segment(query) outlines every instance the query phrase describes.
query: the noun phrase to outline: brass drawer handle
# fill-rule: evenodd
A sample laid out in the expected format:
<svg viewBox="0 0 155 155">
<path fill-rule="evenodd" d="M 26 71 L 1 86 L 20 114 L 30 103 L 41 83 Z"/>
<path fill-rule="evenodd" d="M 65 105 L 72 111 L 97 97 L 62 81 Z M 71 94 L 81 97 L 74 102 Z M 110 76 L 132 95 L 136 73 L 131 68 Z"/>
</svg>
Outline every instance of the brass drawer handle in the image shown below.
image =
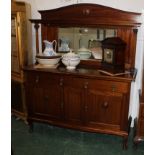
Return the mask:
<svg viewBox="0 0 155 155">
<path fill-rule="evenodd" d="M 89 87 L 86 85 L 84 85 L 84 88 L 87 89 Z"/>
<path fill-rule="evenodd" d="M 61 78 L 60 81 L 59 85 L 62 86 L 63 86 L 63 78 Z"/>
<path fill-rule="evenodd" d="M 108 108 L 109 104 L 109 103 L 105 101 L 102 105 L 102 108 Z"/>
<path fill-rule="evenodd" d="M 63 82 L 60 82 L 59 85 L 62 86 L 63 86 Z"/>
<path fill-rule="evenodd" d="M 84 89 L 87 89 L 88 87 L 88 82 L 85 82 L 84 87 Z"/>
<path fill-rule="evenodd" d="M 115 92 L 116 91 L 116 87 L 117 86 L 113 85 L 112 85 L 111 89 L 112 87 L 112 92 Z"/>
</svg>

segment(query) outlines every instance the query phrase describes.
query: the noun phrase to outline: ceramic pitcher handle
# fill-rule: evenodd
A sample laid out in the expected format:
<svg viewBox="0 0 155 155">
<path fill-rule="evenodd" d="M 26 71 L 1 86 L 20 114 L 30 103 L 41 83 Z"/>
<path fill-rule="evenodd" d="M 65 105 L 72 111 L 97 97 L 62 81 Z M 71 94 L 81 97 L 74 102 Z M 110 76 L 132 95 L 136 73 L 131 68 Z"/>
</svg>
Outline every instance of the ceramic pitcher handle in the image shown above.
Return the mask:
<svg viewBox="0 0 155 155">
<path fill-rule="evenodd" d="M 53 44 L 55 41 L 55 51 L 56 53 L 57 41 L 56 40 L 53 40 Z"/>
</svg>

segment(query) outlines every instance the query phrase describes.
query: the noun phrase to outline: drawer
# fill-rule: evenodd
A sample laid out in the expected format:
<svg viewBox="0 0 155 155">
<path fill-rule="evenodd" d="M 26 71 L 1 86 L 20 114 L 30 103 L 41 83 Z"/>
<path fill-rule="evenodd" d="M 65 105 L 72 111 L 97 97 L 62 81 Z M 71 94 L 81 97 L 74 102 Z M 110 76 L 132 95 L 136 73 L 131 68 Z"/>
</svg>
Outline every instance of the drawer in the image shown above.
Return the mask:
<svg viewBox="0 0 155 155">
<path fill-rule="evenodd" d="M 102 91 L 102 90 L 104 91 L 117 92 L 124 93 L 128 93 L 130 89 L 129 90 L 130 86 L 128 83 L 123 82 L 119 82 L 111 81 L 90 79 L 78 78 L 73 77 L 71 78 L 67 78 L 65 79 L 64 77 L 64 83 L 66 86 L 70 86 L 72 87 L 89 89 L 94 89 Z"/>
<path fill-rule="evenodd" d="M 32 84 L 43 85 L 58 84 L 60 85 L 62 80 L 61 81 L 62 77 L 61 76 L 49 73 L 39 72 L 30 72 L 29 74 L 29 71 L 26 75 L 26 80 L 28 84 Z"/>
<path fill-rule="evenodd" d="M 128 93 L 130 89 L 129 90 L 130 86 L 128 83 L 122 82 L 110 81 L 106 80 L 108 81 L 104 80 L 88 80 L 88 88 L 91 89 L 95 89 L 100 90 L 113 92 Z"/>
<path fill-rule="evenodd" d="M 78 88 L 82 89 L 85 88 L 85 87 L 87 84 L 88 83 L 86 79 L 82 78 L 70 77 L 65 77 L 63 78 L 64 80 L 64 86 L 66 86 Z"/>
</svg>

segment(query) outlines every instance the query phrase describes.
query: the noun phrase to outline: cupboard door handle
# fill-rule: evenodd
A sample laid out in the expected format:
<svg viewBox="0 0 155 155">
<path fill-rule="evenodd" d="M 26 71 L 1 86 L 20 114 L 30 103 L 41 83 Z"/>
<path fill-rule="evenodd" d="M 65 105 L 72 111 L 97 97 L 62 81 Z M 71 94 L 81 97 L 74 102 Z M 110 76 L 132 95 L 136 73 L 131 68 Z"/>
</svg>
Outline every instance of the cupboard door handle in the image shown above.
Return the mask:
<svg viewBox="0 0 155 155">
<path fill-rule="evenodd" d="M 62 86 L 63 86 L 63 82 L 60 82 L 59 85 Z"/>
<path fill-rule="evenodd" d="M 63 78 L 61 78 L 60 81 L 59 85 L 62 86 L 63 86 Z"/>
<path fill-rule="evenodd" d="M 88 83 L 87 81 L 84 85 L 84 89 L 87 89 L 88 87 Z"/>
<path fill-rule="evenodd" d="M 103 108 L 108 108 L 108 104 L 109 106 L 108 102 L 104 102 L 102 105 Z"/>
<path fill-rule="evenodd" d="M 39 76 L 36 76 L 36 78 L 35 82 L 38 83 L 39 81 Z"/>
<path fill-rule="evenodd" d="M 87 89 L 89 87 L 86 85 L 84 85 L 84 88 Z"/>
</svg>

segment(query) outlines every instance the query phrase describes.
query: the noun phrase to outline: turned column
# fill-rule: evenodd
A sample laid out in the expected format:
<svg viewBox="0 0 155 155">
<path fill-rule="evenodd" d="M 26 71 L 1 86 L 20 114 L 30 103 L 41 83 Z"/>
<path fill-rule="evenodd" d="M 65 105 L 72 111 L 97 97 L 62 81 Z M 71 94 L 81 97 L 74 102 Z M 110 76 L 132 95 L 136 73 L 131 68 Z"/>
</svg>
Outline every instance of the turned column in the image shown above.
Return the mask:
<svg viewBox="0 0 155 155">
<path fill-rule="evenodd" d="M 36 54 L 39 54 L 39 34 L 38 33 L 39 25 L 40 24 L 36 23 L 34 25 L 36 37 Z"/>
</svg>

